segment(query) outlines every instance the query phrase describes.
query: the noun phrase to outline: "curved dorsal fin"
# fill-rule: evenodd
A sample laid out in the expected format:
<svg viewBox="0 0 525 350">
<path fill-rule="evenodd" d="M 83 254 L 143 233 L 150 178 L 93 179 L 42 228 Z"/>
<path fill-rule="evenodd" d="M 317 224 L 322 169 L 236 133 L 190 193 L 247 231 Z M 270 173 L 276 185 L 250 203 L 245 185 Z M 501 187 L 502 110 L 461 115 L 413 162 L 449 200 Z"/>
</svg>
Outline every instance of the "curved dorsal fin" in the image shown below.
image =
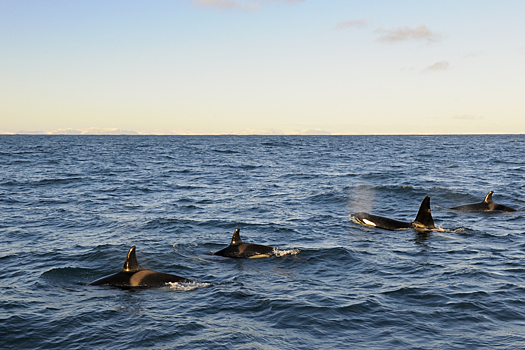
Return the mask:
<svg viewBox="0 0 525 350">
<path fill-rule="evenodd" d="M 492 197 L 493 191 L 490 191 L 486 196 L 483 202 L 486 203 L 493 203 Z"/>
<path fill-rule="evenodd" d="M 420 207 L 416 218 L 415 221 L 416 222 L 425 226 L 426 227 L 431 228 L 435 228 L 433 219 L 431 215 L 430 204 L 430 196 L 426 196 L 422 202 Z"/>
<path fill-rule="evenodd" d="M 135 246 L 131 247 L 128 253 L 122 269 L 122 271 L 130 272 L 142 270 L 142 269 L 138 263 L 137 258 L 136 260 Z"/>
<path fill-rule="evenodd" d="M 231 244 L 234 245 L 242 243 L 242 241 L 240 237 L 240 230 L 241 229 L 237 228 L 234 233 L 232 237 Z"/>
</svg>

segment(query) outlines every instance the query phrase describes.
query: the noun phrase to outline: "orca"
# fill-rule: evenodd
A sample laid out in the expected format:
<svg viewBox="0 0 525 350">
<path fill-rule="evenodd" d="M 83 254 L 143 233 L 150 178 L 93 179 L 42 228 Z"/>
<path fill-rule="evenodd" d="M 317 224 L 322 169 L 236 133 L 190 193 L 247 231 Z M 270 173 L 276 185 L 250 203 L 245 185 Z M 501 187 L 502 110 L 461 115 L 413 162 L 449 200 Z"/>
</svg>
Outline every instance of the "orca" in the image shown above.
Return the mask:
<svg viewBox="0 0 525 350">
<path fill-rule="evenodd" d="M 251 258 L 268 257 L 274 252 L 274 248 L 272 247 L 257 244 L 245 243 L 241 240 L 240 235 L 240 230 L 238 227 L 233 234 L 231 242 L 229 246 L 213 254 L 221 256 L 236 258 Z"/>
<path fill-rule="evenodd" d="M 499 204 L 493 202 L 492 197 L 494 191 L 490 191 L 485 197 L 483 201 L 479 203 L 463 205 L 451 208 L 450 209 L 454 210 L 458 210 L 468 212 L 484 212 L 493 211 L 510 212 L 514 212 L 518 210 Z"/>
<path fill-rule="evenodd" d="M 190 280 L 185 278 L 170 274 L 144 269 L 138 264 L 135 251 L 136 247 L 134 246 L 130 248 L 122 268 L 118 273 L 101 278 L 90 283 L 90 285 L 99 286 L 105 285 L 117 287 L 124 289 L 153 287 L 165 285 L 166 283 L 173 282 L 193 282 Z"/>
<path fill-rule="evenodd" d="M 388 230 L 398 230 L 410 228 L 413 228 L 419 231 L 439 230 L 435 228 L 433 219 L 431 215 L 430 204 L 430 196 L 426 196 L 421 203 L 417 216 L 413 222 L 405 222 L 387 218 L 362 212 L 355 213 L 350 216 L 351 220 L 357 223 L 369 226 L 376 227 Z"/>
</svg>

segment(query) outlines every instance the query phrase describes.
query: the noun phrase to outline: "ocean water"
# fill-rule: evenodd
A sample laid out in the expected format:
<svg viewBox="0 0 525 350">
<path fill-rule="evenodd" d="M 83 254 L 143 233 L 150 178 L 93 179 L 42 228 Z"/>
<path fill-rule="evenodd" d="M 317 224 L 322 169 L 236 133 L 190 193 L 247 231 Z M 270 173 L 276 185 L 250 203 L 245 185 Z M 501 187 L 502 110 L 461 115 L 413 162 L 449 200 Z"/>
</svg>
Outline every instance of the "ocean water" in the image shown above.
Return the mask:
<svg viewBox="0 0 525 350">
<path fill-rule="evenodd" d="M 42 136 L 0 135 L 0 349 L 162 349 L 185 348 L 208 349 L 395 349 L 516 349 L 525 347 L 525 155 L 525 135 L 427 136 Z M 89 286 L 89 282 L 120 270 L 129 247 L 137 246 L 137 259 L 144 268 L 180 275 L 196 282 L 137 290 Z M 356 224 L 349 219 L 351 212 L 364 211 L 404 221 L 413 220 L 425 195 L 430 195 L 433 219 L 442 230 L 422 235 L 413 230 L 389 231 Z M 233 259 L 210 255 L 228 245 L 235 228 L 240 228 L 243 241 L 279 247 L 280 257 L 253 259 Z M 479 202 L 493 189 L 494 201 L 518 209 L 515 213 L 462 213 L 446 209 L 457 205 Z"/>
</svg>

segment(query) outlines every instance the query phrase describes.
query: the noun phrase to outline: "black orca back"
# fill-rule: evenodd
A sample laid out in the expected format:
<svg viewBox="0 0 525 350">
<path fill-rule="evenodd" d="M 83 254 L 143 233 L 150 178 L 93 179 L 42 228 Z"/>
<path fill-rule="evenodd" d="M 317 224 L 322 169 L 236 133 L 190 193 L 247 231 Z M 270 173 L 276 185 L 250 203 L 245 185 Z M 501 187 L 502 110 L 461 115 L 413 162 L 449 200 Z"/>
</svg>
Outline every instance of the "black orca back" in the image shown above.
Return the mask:
<svg viewBox="0 0 525 350">
<path fill-rule="evenodd" d="M 267 246 L 257 244 L 245 243 L 241 240 L 240 235 L 240 230 L 238 227 L 233 234 L 231 242 L 229 246 L 213 254 L 226 257 L 241 258 L 246 258 L 253 257 L 259 255 L 267 255 L 272 253 L 275 248 Z"/>
<path fill-rule="evenodd" d="M 413 227 L 412 223 L 400 221 L 367 213 L 363 212 L 359 212 L 351 215 L 351 219 L 355 222 L 365 225 L 384 229 L 389 230 L 396 230 L 405 229 Z"/>
<path fill-rule="evenodd" d="M 117 287 L 124 289 L 137 288 L 143 288 L 159 286 L 172 282 L 191 282 L 191 280 L 178 276 L 150 270 L 144 269 L 139 265 L 136 256 L 135 245 L 129 250 L 122 268 L 118 273 L 104 277 L 90 283 L 90 285 L 100 286 L 101 285 L 107 285 Z"/>
<path fill-rule="evenodd" d="M 512 208 L 493 202 L 492 196 L 494 192 L 490 191 L 485 197 L 483 201 L 479 203 L 463 205 L 451 208 L 450 209 L 463 211 L 468 212 L 489 212 L 494 211 L 499 212 L 497 211 L 504 212 L 514 212 L 517 210 Z"/>
</svg>

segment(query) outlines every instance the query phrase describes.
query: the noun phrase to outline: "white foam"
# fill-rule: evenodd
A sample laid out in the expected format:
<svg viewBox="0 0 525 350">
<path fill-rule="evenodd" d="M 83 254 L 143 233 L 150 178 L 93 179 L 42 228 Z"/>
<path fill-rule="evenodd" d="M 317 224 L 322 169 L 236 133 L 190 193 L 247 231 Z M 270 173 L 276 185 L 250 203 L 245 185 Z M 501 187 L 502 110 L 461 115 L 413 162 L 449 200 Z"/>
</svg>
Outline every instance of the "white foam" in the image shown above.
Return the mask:
<svg viewBox="0 0 525 350">
<path fill-rule="evenodd" d="M 189 291 L 194 290 L 198 288 L 202 288 L 211 286 L 213 284 L 211 283 L 188 282 L 169 282 L 167 283 L 170 287 L 170 289 L 178 291 Z"/>
<path fill-rule="evenodd" d="M 274 248 L 273 253 L 276 257 L 280 257 L 288 255 L 296 255 L 298 254 L 300 250 L 298 249 L 285 250 L 281 250 L 277 248 Z"/>
<path fill-rule="evenodd" d="M 352 215 L 351 217 L 350 215 L 350 220 L 357 224 L 362 224 L 362 222 L 356 218 L 356 217 Z"/>
</svg>

